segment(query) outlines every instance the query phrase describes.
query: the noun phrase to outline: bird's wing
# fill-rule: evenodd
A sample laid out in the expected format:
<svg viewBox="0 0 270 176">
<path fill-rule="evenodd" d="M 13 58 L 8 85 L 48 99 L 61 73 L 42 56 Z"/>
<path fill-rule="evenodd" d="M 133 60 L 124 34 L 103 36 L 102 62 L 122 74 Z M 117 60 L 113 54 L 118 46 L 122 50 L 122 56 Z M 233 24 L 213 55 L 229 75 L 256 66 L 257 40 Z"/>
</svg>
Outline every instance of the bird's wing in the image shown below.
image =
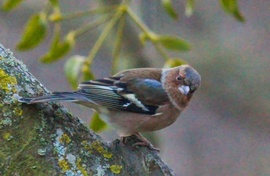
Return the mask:
<svg viewBox="0 0 270 176">
<path fill-rule="evenodd" d="M 144 114 L 155 115 L 157 110 L 160 105 L 162 105 L 169 100 L 167 95 L 159 81 L 152 79 L 137 78 L 131 79 L 127 81 L 122 81 L 120 76 L 115 76 L 113 77 L 105 78 L 92 81 L 84 82 L 79 85 L 78 93 L 90 99 L 100 105 L 106 107 L 110 109 L 126 111 Z"/>
</svg>

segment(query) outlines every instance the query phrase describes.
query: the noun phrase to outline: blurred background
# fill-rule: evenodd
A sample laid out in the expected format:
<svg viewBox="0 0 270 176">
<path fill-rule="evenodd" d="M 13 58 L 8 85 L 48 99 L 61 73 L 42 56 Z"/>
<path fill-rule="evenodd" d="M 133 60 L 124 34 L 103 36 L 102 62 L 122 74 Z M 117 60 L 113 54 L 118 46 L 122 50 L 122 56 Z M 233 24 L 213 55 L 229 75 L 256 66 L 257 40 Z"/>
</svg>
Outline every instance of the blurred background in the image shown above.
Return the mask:
<svg viewBox="0 0 270 176">
<path fill-rule="evenodd" d="M 174 171 L 176 175 L 195 176 L 232 176 L 237 175 L 254 176 L 263 176 L 270 175 L 270 78 L 269 74 L 270 68 L 270 0 L 239 0 L 240 9 L 246 19 L 246 23 L 240 23 L 223 12 L 218 1 L 208 0 L 196 1 L 194 14 L 189 18 L 184 15 L 185 0 L 173 0 L 174 7 L 180 16 L 178 21 L 172 20 L 164 11 L 159 1 L 133 0 L 132 7 L 135 11 L 154 32 L 161 34 L 177 35 L 192 43 L 192 51 L 185 53 L 171 53 L 171 56 L 182 58 L 195 68 L 202 75 L 202 85 L 193 98 L 189 106 L 172 126 L 157 132 L 161 157 Z M 29 16 L 34 12 L 38 12 L 43 6 L 46 1 L 36 0 L 30 0 L 23 3 L 19 8 L 8 13 L 0 11 L 0 43 L 13 51 L 16 58 L 21 60 L 25 63 L 32 74 L 46 87 L 51 91 L 67 91 L 71 89 L 65 78 L 63 70 L 65 59 L 49 65 L 42 64 L 38 61 L 39 57 L 45 53 L 49 47 L 52 31 L 48 34 L 46 40 L 38 47 L 28 52 L 21 52 L 15 51 L 16 44 L 19 40 L 25 24 Z M 144 48 L 140 46 L 133 35 L 137 35 L 136 30 L 132 26 L 125 32 L 130 35 L 125 38 L 126 52 L 122 57 L 123 61 L 119 67 L 121 69 L 126 68 L 125 59 L 132 59 L 137 67 L 151 66 L 156 67 L 162 67 L 165 62 L 149 43 Z M 109 76 L 111 72 L 110 68 L 111 60 L 110 48 L 111 44 L 109 40 L 94 60 L 93 71 L 100 78 Z M 87 56 L 97 37 L 98 31 L 88 32 L 84 37 L 79 38 L 75 48 L 70 55 L 75 54 Z M 73 0 L 64 0 L 61 4 L 64 13 L 96 7 L 96 1 L 77 0 L 75 4 Z M 93 111 L 77 105 L 65 104 L 71 112 L 85 121 L 87 127 Z M 104 139 L 111 141 L 118 137 L 115 130 L 109 129 L 100 134 Z M 81 21 L 68 22 L 63 26 L 67 31 L 81 24 Z"/>
</svg>

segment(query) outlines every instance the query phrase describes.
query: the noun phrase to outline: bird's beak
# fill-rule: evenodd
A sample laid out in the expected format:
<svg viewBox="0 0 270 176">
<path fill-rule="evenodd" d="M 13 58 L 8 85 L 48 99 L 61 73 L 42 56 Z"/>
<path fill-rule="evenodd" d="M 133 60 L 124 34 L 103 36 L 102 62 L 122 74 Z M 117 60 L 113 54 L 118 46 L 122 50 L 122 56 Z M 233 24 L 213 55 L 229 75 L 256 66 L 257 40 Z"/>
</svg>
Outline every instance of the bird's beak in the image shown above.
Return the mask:
<svg viewBox="0 0 270 176">
<path fill-rule="evenodd" d="M 182 94 L 187 95 L 190 91 L 190 87 L 189 86 L 181 85 L 182 86 L 178 87 L 179 90 Z"/>
</svg>

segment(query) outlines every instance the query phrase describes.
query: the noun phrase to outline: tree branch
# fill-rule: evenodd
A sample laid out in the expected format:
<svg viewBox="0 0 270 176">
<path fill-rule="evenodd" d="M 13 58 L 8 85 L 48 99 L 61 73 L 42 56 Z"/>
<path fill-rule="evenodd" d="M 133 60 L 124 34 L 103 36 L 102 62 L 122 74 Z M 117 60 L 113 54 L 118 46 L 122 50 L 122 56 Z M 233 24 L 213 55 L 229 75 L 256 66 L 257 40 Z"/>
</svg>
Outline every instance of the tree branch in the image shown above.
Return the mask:
<svg viewBox="0 0 270 176">
<path fill-rule="evenodd" d="M 78 118 L 71 115 L 63 106 L 53 103 L 49 103 L 34 105 L 27 105 L 19 103 L 16 99 L 14 95 L 19 95 L 23 97 L 41 95 L 49 93 L 47 89 L 40 84 L 21 62 L 15 59 L 12 53 L 0 44 L 0 175 L 50 175 L 143 175 L 151 175 L 155 176 L 162 175 L 174 175 L 173 171 L 160 159 L 157 151 L 152 151 L 145 147 L 138 147 L 136 150 L 132 149 L 132 144 L 137 141 L 136 137 L 129 137 L 125 146 L 121 145 L 118 139 L 112 142 L 106 142 L 99 136 L 82 124 Z"/>
</svg>

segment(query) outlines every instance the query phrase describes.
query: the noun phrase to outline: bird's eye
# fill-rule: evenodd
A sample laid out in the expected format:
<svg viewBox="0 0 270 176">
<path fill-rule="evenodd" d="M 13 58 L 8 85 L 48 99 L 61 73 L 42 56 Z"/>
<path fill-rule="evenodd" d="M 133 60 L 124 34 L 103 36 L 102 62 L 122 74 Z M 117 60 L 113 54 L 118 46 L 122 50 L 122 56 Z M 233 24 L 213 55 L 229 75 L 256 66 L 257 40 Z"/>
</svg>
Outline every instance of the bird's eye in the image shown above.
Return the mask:
<svg viewBox="0 0 270 176">
<path fill-rule="evenodd" d="M 177 81 L 181 81 L 183 78 L 181 76 L 177 76 L 176 79 Z"/>
</svg>

